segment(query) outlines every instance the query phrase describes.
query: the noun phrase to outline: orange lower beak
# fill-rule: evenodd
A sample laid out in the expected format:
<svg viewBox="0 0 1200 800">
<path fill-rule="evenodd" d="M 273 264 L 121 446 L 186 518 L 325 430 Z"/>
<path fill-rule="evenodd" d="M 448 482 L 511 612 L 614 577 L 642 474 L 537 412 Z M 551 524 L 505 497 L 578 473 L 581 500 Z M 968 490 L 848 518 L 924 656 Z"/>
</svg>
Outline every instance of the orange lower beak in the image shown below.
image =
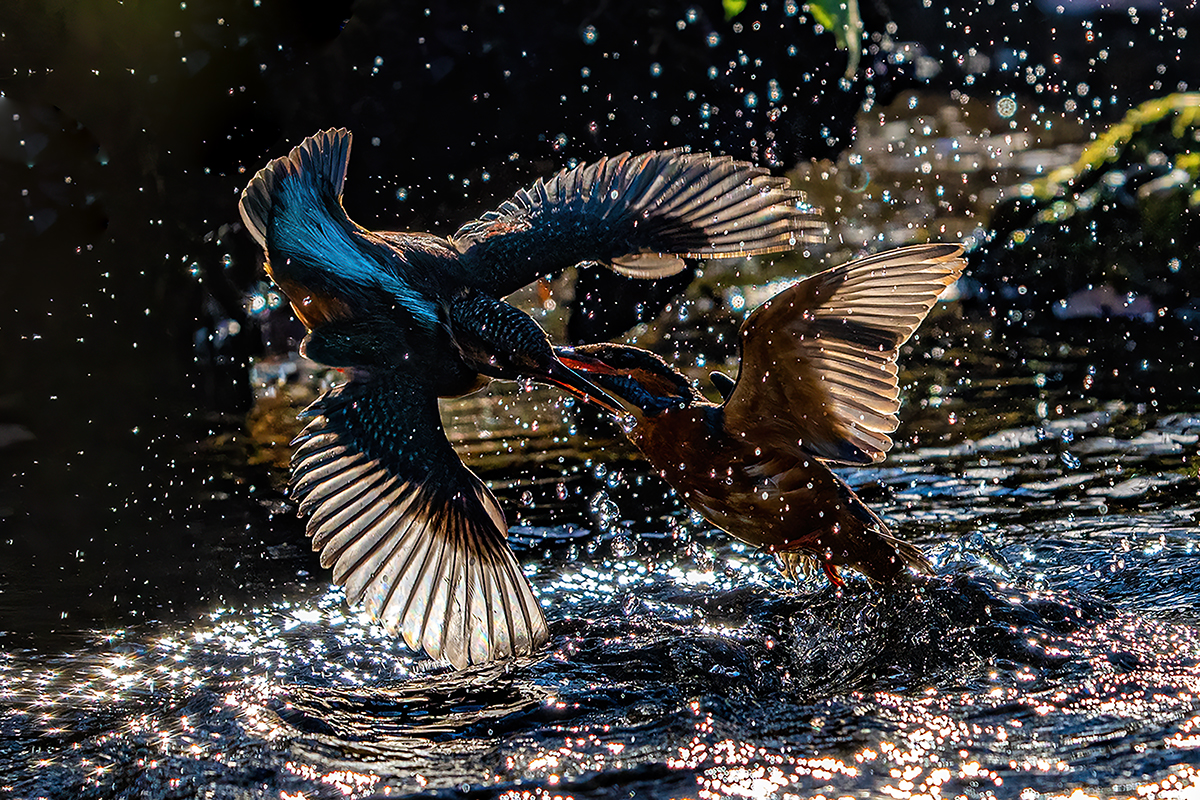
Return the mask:
<svg viewBox="0 0 1200 800">
<path fill-rule="evenodd" d="M 604 375 L 617 375 L 621 374 L 617 369 L 594 357 L 579 353 L 563 347 L 556 347 L 555 353 L 560 362 L 573 370 Z"/>
</svg>

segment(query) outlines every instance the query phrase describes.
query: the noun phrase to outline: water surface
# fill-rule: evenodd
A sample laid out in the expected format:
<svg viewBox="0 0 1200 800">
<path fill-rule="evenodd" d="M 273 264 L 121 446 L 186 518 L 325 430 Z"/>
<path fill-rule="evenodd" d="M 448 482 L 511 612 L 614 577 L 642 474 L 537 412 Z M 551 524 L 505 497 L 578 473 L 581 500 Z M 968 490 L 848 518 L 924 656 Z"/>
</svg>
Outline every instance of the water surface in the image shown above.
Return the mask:
<svg viewBox="0 0 1200 800">
<path fill-rule="evenodd" d="M 154 445 L 172 455 L 141 496 L 124 499 L 52 583 L 10 572 L 2 598 L 9 628 L 0 642 L 0 792 L 17 797 L 262 798 L 468 797 L 1195 797 L 1200 784 L 1200 555 L 1197 545 L 1199 422 L 1194 363 L 1176 355 L 1187 328 L 1088 319 L 1052 335 L 955 304 L 937 311 L 902 354 L 903 423 L 887 461 L 841 474 L 900 534 L 922 546 L 937 575 L 881 592 L 854 578 L 839 592 L 817 575 L 794 585 L 781 577 L 771 558 L 732 541 L 680 504 L 610 423 L 542 388 L 502 385 L 445 406 L 448 434 L 469 464 L 489 480 L 509 515 L 512 542 L 547 613 L 552 641 L 532 658 L 455 672 L 413 654 L 347 606 L 311 553 L 282 489 L 294 408 L 335 375 L 299 362 L 263 362 L 256 371 L 259 404 L 249 420 L 211 418 Z M 931 208 L 916 201 L 942 184 L 920 168 L 923 136 L 952 144 L 959 119 L 953 110 L 927 124 L 911 116 L 913 167 L 880 159 L 826 174 L 832 207 L 859 193 L 834 230 L 831 260 L 867 241 L 891 245 L 926 236 L 970 238 L 987 193 L 974 184 Z M 816 262 L 797 259 L 708 271 L 659 323 L 633 333 L 698 377 L 731 361 L 739 316 Z M 960 138 L 993 158 L 971 173 L 987 186 L 1043 143 L 1043 163 L 1060 163 L 1078 143 L 992 141 L 974 129 Z M 520 298 L 555 331 L 562 314 L 530 292 Z M 862 153 L 882 141 L 863 131 Z"/>
</svg>

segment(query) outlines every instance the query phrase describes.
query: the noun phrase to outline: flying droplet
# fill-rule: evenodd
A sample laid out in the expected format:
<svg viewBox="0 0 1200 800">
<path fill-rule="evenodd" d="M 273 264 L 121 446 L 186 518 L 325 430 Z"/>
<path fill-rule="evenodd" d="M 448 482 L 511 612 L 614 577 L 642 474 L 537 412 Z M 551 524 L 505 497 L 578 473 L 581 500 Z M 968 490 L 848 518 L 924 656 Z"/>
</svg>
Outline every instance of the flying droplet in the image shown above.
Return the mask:
<svg viewBox="0 0 1200 800">
<path fill-rule="evenodd" d="M 616 535 L 611 541 L 609 545 L 614 556 L 620 558 L 626 558 L 637 552 L 637 545 L 633 538 L 625 534 Z"/>
</svg>

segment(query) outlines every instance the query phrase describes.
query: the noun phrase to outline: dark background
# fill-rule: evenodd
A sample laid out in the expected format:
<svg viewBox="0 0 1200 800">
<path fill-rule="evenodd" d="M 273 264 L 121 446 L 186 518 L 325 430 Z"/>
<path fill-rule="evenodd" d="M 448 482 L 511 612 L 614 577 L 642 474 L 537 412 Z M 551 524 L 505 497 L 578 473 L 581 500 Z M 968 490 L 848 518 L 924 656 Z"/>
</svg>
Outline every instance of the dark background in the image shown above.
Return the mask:
<svg viewBox="0 0 1200 800">
<path fill-rule="evenodd" d="M 1002 3 L 965 10 L 909 1 L 863 3 L 866 50 L 857 76 L 847 80 L 847 55 L 792 2 L 752 3 L 731 21 L 718 2 L 447 3 L 101 0 L 8 1 L 0 12 L 0 498 L 0 629 L 16 641 L 196 607 L 216 596 L 261 591 L 272 578 L 244 578 L 243 561 L 284 551 L 288 575 L 311 564 L 295 523 L 264 476 L 220 450 L 250 404 L 247 364 L 264 349 L 263 335 L 243 307 L 243 293 L 262 279 L 258 253 L 237 219 L 236 196 L 256 168 L 320 128 L 346 125 L 356 136 L 345 204 L 363 225 L 447 233 L 540 174 L 606 153 L 685 145 L 750 159 L 782 172 L 804 158 L 836 158 L 852 139 L 857 112 L 916 86 L 952 98 L 1022 94 L 1053 111 L 1113 119 L 1142 99 L 1196 86 L 1184 29 L 1199 30 L 1195 3 L 1101 13 L 1078 3 Z"/>
</svg>

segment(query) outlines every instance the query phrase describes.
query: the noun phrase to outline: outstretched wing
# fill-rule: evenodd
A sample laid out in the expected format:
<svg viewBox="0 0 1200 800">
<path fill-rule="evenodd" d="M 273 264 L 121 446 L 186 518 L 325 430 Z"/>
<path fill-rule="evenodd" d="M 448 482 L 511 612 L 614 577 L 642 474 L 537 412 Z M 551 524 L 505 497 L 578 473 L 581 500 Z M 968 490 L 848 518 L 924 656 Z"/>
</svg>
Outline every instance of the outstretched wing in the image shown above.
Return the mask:
<svg viewBox="0 0 1200 800">
<path fill-rule="evenodd" d="M 821 224 L 800 193 L 789 189 L 786 178 L 769 176 L 768 170 L 728 158 L 670 150 L 609 158 L 561 172 L 518 193 L 495 210 L 461 227 L 451 240 L 462 254 L 463 281 L 501 297 L 542 276 L 585 261 L 598 261 L 623 274 L 649 279 L 678 273 L 684 266 L 683 257 L 712 258 L 743 256 L 787 250 L 819 238 Z"/>
<path fill-rule="evenodd" d="M 268 248 L 268 234 L 277 214 L 291 213 L 297 215 L 309 213 L 322 216 L 321 223 L 332 222 L 344 228 L 353 227 L 340 205 L 347 169 L 352 136 L 347 129 L 330 129 L 308 137 L 287 156 L 273 160 L 253 177 L 240 197 L 239 210 L 249 232 L 264 250 Z M 301 223 L 300 219 L 287 220 L 288 227 Z"/>
<path fill-rule="evenodd" d="M 737 382 L 725 405 L 725 426 L 754 440 L 843 463 L 870 463 L 880 460 L 892 444 L 889 434 L 898 426 L 899 393 L 895 361 L 901 344 L 911 336 L 946 287 L 956 280 L 964 267 L 961 244 L 929 244 L 901 248 L 842 265 L 810 277 L 781 292 L 749 315 L 741 327 L 742 362 Z"/>
<path fill-rule="evenodd" d="M 347 129 L 330 129 L 308 137 L 287 155 L 273 160 L 253 177 L 241 195 L 239 209 L 248 231 L 266 251 L 268 273 L 289 297 L 298 315 L 310 330 L 324 323 L 352 315 L 350 309 L 368 303 L 381 289 L 421 323 L 431 326 L 437 322 L 433 305 L 407 283 L 391 249 L 383 238 L 353 223 L 341 205 L 352 137 Z"/>
<path fill-rule="evenodd" d="M 320 397 L 304 414 L 312 419 L 299 437 L 293 460 L 292 492 L 303 514 L 311 514 L 306 530 L 325 567 L 332 568 L 335 582 L 345 585 L 348 602 L 364 607 L 392 632 L 400 632 L 408 646 L 459 667 L 530 653 L 549 638 L 546 623 L 529 585 L 506 541 L 507 529 L 499 503 L 478 478 L 463 465 L 447 441 L 438 414 L 436 397 L 407 375 L 387 374 L 374 377 L 360 376 Z"/>
</svg>

